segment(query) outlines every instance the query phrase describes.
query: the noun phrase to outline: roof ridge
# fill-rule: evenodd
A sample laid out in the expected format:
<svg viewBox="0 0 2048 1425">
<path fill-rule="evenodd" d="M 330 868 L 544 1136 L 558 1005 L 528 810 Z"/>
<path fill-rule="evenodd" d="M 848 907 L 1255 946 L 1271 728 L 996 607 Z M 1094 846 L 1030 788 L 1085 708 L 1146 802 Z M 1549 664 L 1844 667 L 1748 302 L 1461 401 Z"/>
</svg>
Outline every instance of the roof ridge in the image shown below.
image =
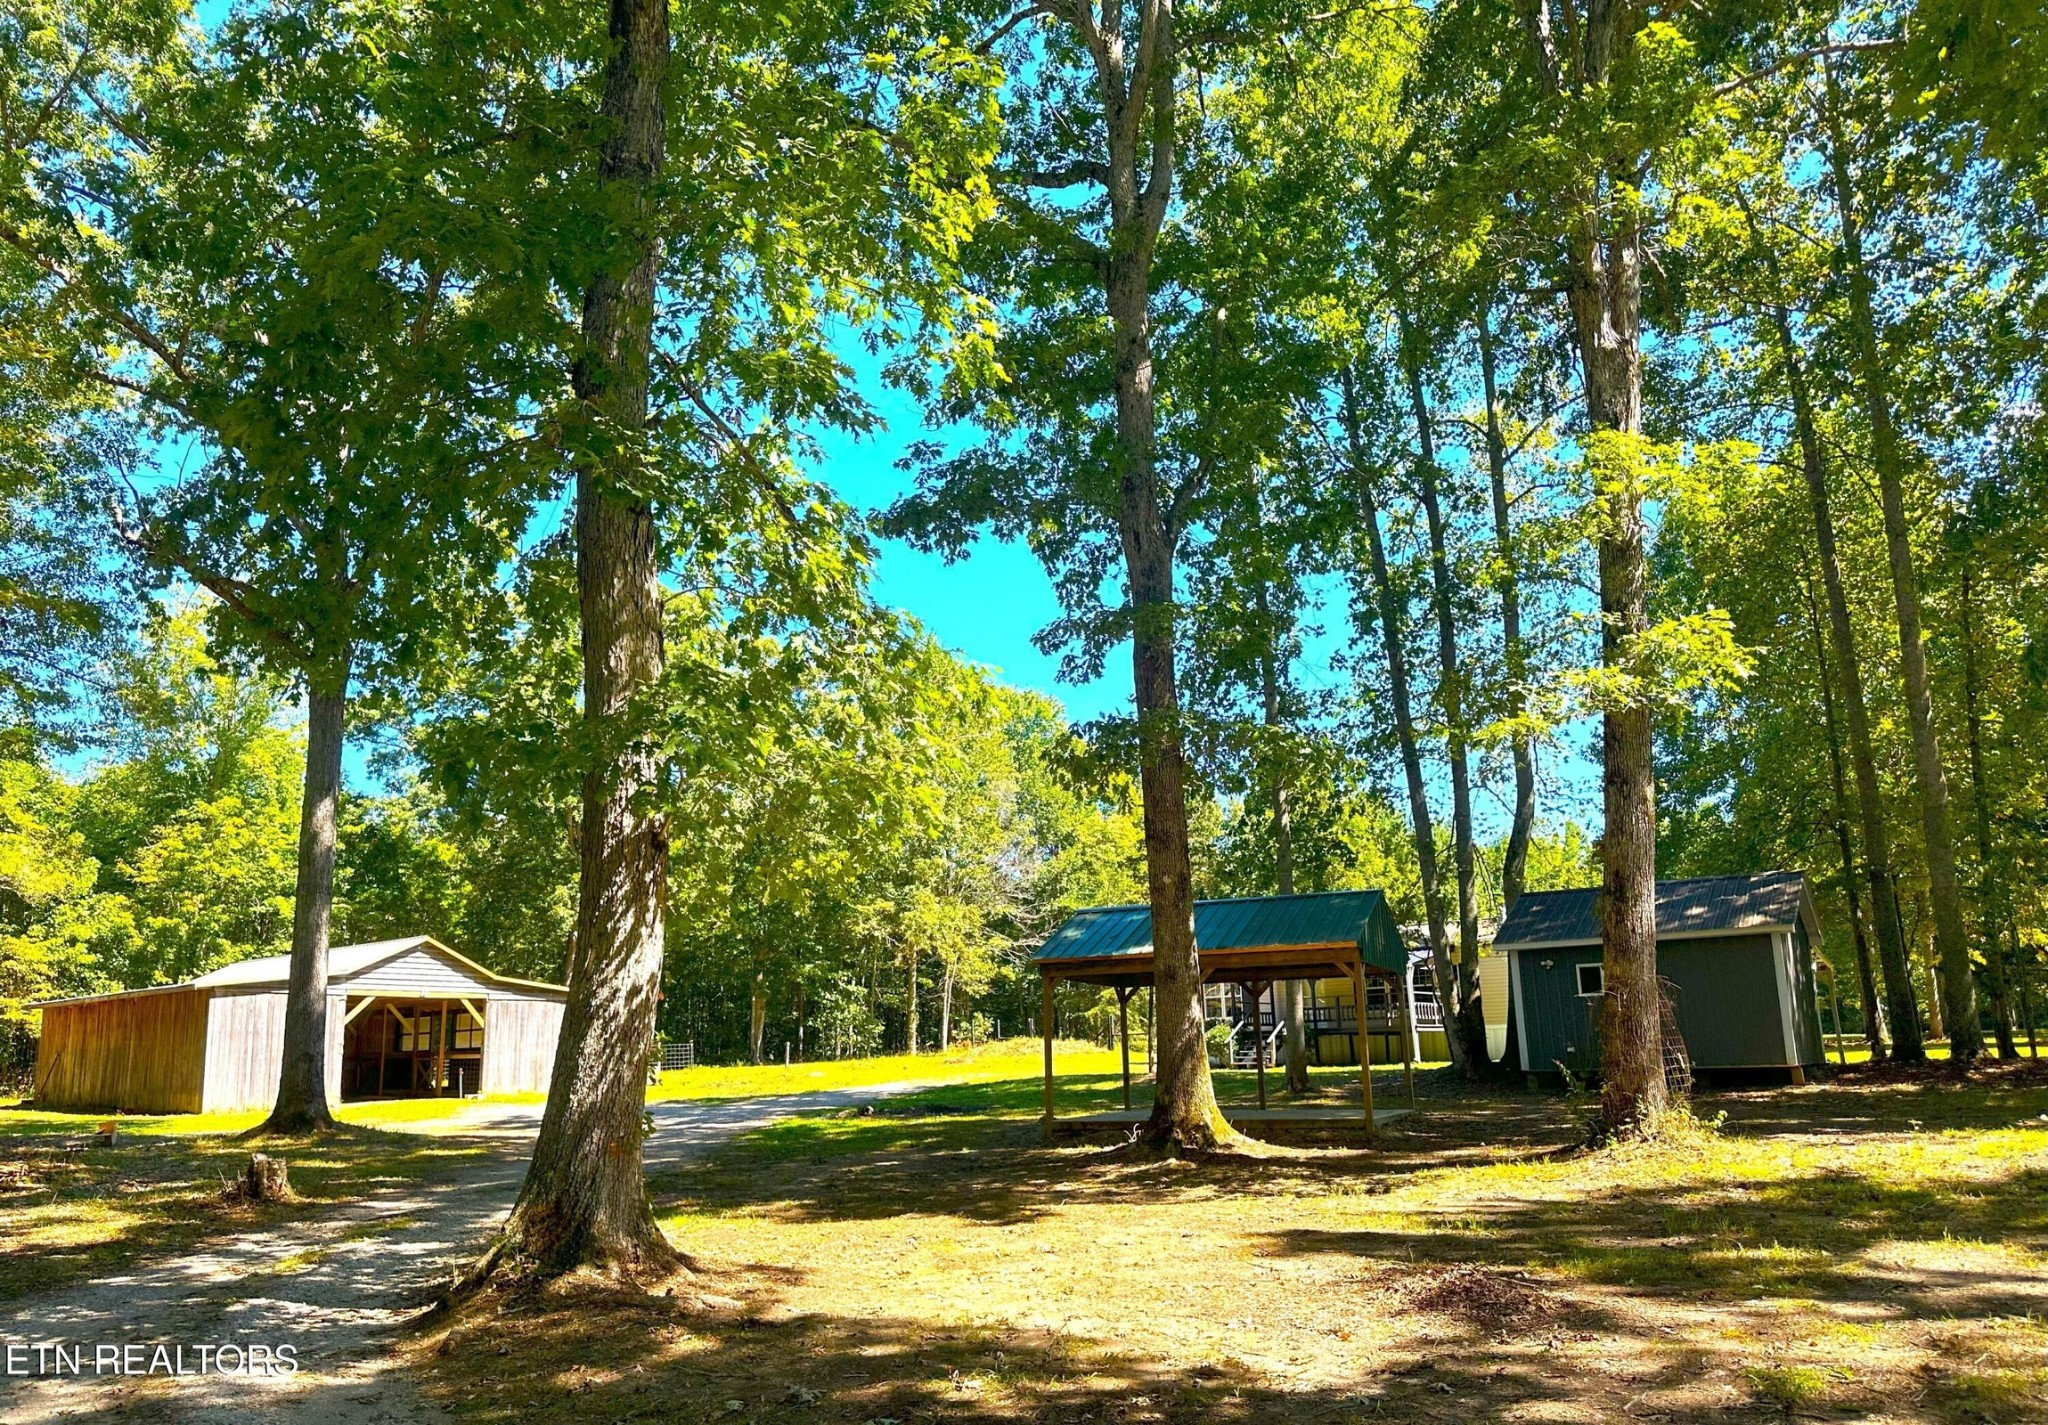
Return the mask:
<svg viewBox="0 0 2048 1425">
<path fill-rule="evenodd" d="M 1197 898 L 1191 903 L 1197 906 L 1328 898 L 1342 896 L 1377 895 L 1384 897 L 1384 890 L 1375 887 L 1288 893 L 1284 895 L 1253 895 Z M 1133 902 L 1108 905 L 1078 907 L 1069 917 L 1087 914 L 1134 910 L 1150 910 L 1150 902 Z"/>
</svg>

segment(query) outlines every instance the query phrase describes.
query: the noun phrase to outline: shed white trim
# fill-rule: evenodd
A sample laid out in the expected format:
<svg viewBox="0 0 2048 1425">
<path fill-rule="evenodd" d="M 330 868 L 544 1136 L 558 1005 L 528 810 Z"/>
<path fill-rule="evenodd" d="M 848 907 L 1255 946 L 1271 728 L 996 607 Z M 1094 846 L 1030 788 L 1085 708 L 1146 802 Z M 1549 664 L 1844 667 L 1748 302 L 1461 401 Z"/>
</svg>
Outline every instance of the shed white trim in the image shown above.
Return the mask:
<svg viewBox="0 0 2048 1425">
<path fill-rule="evenodd" d="M 1794 927 L 1790 921 L 1750 925 L 1732 929 L 1717 929 L 1659 932 L 1656 937 L 1658 943 L 1700 939 L 1724 939 L 1789 932 Z M 1576 939 L 1495 943 L 1494 953 L 1571 949 L 1602 945 L 1602 938 L 1598 935 Z"/>
<path fill-rule="evenodd" d="M 1514 1020 L 1520 1031 L 1517 1036 L 1521 1067 L 1524 1073 L 1530 1072 L 1529 1051 L 1530 1038 L 1525 998 L 1522 983 L 1522 973 L 1519 955 L 1511 953 L 1509 957 L 1511 988 L 1511 1003 Z"/>
<path fill-rule="evenodd" d="M 1795 991 L 1795 972 L 1793 966 L 1793 937 L 1788 929 L 1772 936 L 1774 973 L 1778 995 L 1780 1020 L 1786 1065 L 1799 1066 L 1802 1061 L 1797 1045 L 1794 1007 L 1797 997 Z"/>
</svg>

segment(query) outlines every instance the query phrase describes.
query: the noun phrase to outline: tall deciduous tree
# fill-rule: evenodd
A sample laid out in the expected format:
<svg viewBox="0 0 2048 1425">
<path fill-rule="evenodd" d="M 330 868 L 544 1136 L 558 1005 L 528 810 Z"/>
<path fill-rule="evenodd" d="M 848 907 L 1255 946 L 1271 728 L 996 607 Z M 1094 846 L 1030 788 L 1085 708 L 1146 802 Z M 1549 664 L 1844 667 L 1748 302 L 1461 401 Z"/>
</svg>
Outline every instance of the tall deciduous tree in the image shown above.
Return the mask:
<svg viewBox="0 0 2048 1425">
<path fill-rule="evenodd" d="M 133 404 L 118 411 L 157 443 L 163 469 L 129 498 L 122 528 L 133 550 L 163 578 L 191 579 L 219 597 L 221 648 L 292 677 L 305 697 L 309 723 L 279 1096 L 266 1130 L 326 1127 L 326 957 L 347 704 L 352 683 L 404 676 L 430 642 L 424 631 L 492 571 L 519 516 L 516 481 L 527 291 L 504 284 L 496 311 L 473 300 L 471 283 L 494 262 L 497 234 L 474 215 L 494 210 L 509 150 L 490 141 L 480 89 L 500 98 L 473 31 L 402 11 L 311 12 L 257 8 L 201 32 L 184 6 L 53 6 L 5 108 L 42 116 L 0 194 L 0 241 L 33 270 L 48 362 Z M 413 68 L 389 67 L 376 57 L 409 49 L 424 56 Z"/>
<path fill-rule="evenodd" d="M 1639 42 L 1649 17 L 1646 6 L 1628 0 L 1519 0 L 1537 83 L 1572 132 L 1574 152 L 1556 171 L 1563 187 L 1552 198 L 1564 248 L 1565 293 L 1577 341 L 1586 405 L 1588 462 L 1594 478 L 1603 665 L 1619 669 L 1649 629 L 1645 522 L 1641 505 L 1642 359 L 1640 342 L 1644 245 L 1640 191 L 1649 175 L 1645 141 L 1614 119 L 1636 102 L 1644 58 Z M 1609 1133 L 1632 1132 L 1659 1114 L 1667 1099 L 1656 964 L 1656 825 L 1651 708 L 1641 697 L 1624 697 L 1602 712 L 1603 807 L 1601 919 L 1605 989 L 1601 1025 L 1602 1107 Z"/>
<path fill-rule="evenodd" d="M 1842 92 L 1832 62 L 1824 59 L 1826 96 L 1823 109 L 1847 297 L 1847 319 L 1857 386 L 1868 425 L 1886 536 L 1906 704 L 1913 738 L 1916 779 L 1934 925 L 1935 952 L 1942 966 L 1943 1015 L 1950 1032 L 1951 1060 L 1966 1067 L 1982 1049 L 1949 810 L 1949 793 L 1936 726 L 1923 626 L 1920 581 L 1911 544 L 1905 491 L 1908 458 L 1896 421 L 1874 304 L 1873 284 L 1864 249 L 1863 216 L 1846 134 Z"/>
<path fill-rule="evenodd" d="M 581 787 L 579 898 L 567 1004 L 540 1134 L 504 1240 L 550 1267 L 589 1261 L 659 1270 L 674 1265 L 675 1254 L 653 1219 L 642 1176 L 641 1121 L 661 967 L 667 851 L 666 820 L 646 802 L 657 773 L 657 753 L 627 715 L 663 674 L 662 605 L 654 512 L 644 484 L 655 299 L 665 240 L 656 216 L 665 152 L 665 97 L 671 54 L 668 0 L 611 0 L 608 25 L 610 45 L 599 109 L 597 178 L 611 205 L 601 254 L 582 292 L 581 345 L 574 364 L 575 550 L 589 762 Z"/>
</svg>

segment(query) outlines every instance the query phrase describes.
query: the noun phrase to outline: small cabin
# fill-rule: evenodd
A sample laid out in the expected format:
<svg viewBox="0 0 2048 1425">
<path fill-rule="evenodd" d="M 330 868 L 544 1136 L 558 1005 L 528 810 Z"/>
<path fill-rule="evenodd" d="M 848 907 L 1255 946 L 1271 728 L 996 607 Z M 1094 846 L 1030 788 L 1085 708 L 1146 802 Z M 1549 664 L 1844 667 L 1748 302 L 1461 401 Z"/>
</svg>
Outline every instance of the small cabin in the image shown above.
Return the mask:
<svg viewBox="0 0 2048 1425">
<path fill-rule="evenodd" d="M 537 1092 L 547 1089 L 566 998 L 565 987 L 498 975 L 426 935 L 330 949 L 328 967 L 327 1072 L 330 1103 L 367 1099 Z M 44 1002 L 34 1088 L 38 1107 L 161 1113 L 231 1111 L 271 1107 L 280 1078 L 289 954 L 242 960 L 185 983 Z"/>
<path fill-rule="evenodd" d="M 1783 1071 L 1796 1081 L 1825 1058 L 1812 954 L 1821 934 L 1802 872 L 1782 872 L 1663 881 L 1656 886 L 1657 969 L 1674 1024 L 1693 1068 Z M 1500 927 L 1493 950 L 1504 959 L 1523 1072 L 1593 1074 L 1599 1067 L 1599 1012 L 1605 992 L 1598 888 L 1522 893 Z"/>
</svg>

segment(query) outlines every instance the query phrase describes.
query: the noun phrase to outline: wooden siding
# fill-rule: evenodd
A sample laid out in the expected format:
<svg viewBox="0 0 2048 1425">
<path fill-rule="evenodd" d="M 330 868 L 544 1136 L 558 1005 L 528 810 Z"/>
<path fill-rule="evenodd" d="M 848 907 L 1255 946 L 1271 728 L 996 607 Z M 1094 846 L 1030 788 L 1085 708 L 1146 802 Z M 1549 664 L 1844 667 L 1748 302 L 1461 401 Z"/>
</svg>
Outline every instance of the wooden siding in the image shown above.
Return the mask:
<svg viewBox="0 0 2048 1425">
<path fill-rule="evenodd" d="M 202 1075 L 207 1034 L 206 992 L 184 988 L 44 1007 L 36 1076 L 38 1107 L 166 1113 L 198 1111 L 202 1104 Z"/>
<path fill-rule="evenodd" d="M 334 983 L 351 997 L 369 994 L 396 998 L 445 999 L 480 997 L 490 992 L 490 983 L 435 953 L 429 947 L 419 947 L 402 953 L 358 975 Z"/>
<path fill-rule="evenodd" d="M 281 991 L 234 994 L 218 993 L 211 999 L 205 1046 L 204 1111 L 221 1112 L 270 1107 L 275 1103 L 279 1081 L 286 996 Z"/>
<path fill-rule="evenodd" d="M 1787 1028 L 1779 997 L 1780 957 L 1770 932 L 1659 941 L 1658 974 L 1673 984 L 1677 1024 L 1693 1063 L 1702 1068 L 1789 1067 L 1785 1046 Z M 1601 963 L 1601 947 L 1587 946 L 1519 952 L 1520 1031 L 1530 1071 L 1556 1073 L 1561 1062 L 1577 1074 L 1598 1068 L 1599 1048 L 1593 1009 L 1600 1001 L 1577 996 L 1577 965 Z M 1793 1028 L 1795 1050 L 1810 1064 L 1819 1040 L 1811 971 L 1796 977 Z"/>
<path fill-rule="evenodd" d="M 555 999 L 494 997 L 486 1003 L 481 1092 L 488 1094 L 544 1092 L 548 1089 L 565 1004 Z"/>
</svg>

